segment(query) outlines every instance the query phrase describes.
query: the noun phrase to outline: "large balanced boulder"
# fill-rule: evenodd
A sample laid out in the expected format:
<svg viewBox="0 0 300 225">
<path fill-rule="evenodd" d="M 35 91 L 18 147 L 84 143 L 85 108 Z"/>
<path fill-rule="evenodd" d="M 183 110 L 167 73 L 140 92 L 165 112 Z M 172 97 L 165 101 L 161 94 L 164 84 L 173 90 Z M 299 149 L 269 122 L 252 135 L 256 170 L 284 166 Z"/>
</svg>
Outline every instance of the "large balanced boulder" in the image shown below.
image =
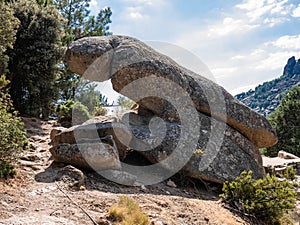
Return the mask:
<svg viewBox="0 0 300 225">
<path fill-rule="evenodd" d="M 114 90 L 115 90 L 135 101 L 142 107 L 165 119 L 181 121 L 173 106 L 164 97 L 171 97 L 185 107 L 185 98 L 181 99 L 181 95 L 172 89 L 176 85 L 188 93 L 198 111 L 211 116 L 226 123 L 246 137 L 257 147 L 267 147 L 276 144 L 277 140 L 274 130 L 265 118 L 252 110 L 237 100 L 224 89 L 215 83 L 179 65 L 174 61 L 168 57 L 157 52 L 139 40 L 130 37 L 122 36 L 109 36 L 105 37 L 91 37 L 79 39 L 71 44 L 66 54 L 66 59 L 71 70 L 76 73 L 90 80 L 97 81 L 103 81 L 111 79 Z M 142 82 L 147 86 L 141 86 L 139 80 L 146 79 Z M 141 92 L 147 97 L 140 99 Z M 153 96 L 153 92 L 161 94 Z M 158 83 L 164 83 L 159 87 Z"/>
<path fill-rule="evenodd" d="M 56 161 L 66 161 L 69 156 L 58 149 L 68 149 L 76 153 L 81 145 L 94 146 L 97 152 L 99 139 L 105 144 L 112 146 L 116 145 L 120 159 L 125 159 L 127 151 L 137 151 L 154 164 L 145 166 L 136 167 L 121 163 L 121 171 L 114 170 L 114 176 L 108 175 L 112 180 L 119 180 L 117 174 L 130 174 L 134 178 L 127 184 L 136 182 L 144 184 L 149 184 L 157 182 L 169 177 L 180 170 L 191 177 L 221 183 L 227 180 L 232 180 L 244 170 L 252 170 L 255 178 L 260 178 L 264 176 L 261 157 L 258 148 L 272 146 L 277 142 L 275 131 L 264 117 L 258 114 L 238 101 L 223 88 L 215 83 L 179 65 L 168 57 L 157 52 L 137 39 L 124 36 L 110 36 L 108 37 L 92 37 L 79 39 L 71 44 L 66 54 L 66 60 L 72 71 L 91 81 L 103 81 L 111 79 L 113 89 L 136 102 L 136 107 L 119 119 L 112 117 L 104 117 L 93 119 L 81 125 L 66 129 L 58 128 L 52 132 L 51 139 L 54 146 L 51 151 Z M 92 161 L 96 165 L 103 161 L 98 153 Z M 110 135 L 113 140 L 105 140 L 105 135 Z M 60 154 L 67 156 L 62 160 Z M 74 159 L 73 154 L 69 157 Z"/>
</svg>

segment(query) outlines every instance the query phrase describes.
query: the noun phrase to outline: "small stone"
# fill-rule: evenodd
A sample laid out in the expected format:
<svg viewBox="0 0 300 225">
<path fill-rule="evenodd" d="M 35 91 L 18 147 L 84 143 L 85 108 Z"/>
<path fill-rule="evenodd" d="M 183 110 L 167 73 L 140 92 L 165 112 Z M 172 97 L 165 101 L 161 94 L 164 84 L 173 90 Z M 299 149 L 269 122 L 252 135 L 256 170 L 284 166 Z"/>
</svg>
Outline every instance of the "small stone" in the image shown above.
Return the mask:
<svg viewBox="0 0 300 225">
<path fill-rule="evenodd" d="M 82 185 L 79 187 L 79 190 L 83 191 L 86 190 L 86 187 Z"/>
<path fill-rule="evenodd" d="M 75 186 L 79 187 L 83 186 L 85 181 L 85 177 L 82 171 L 70 165 L 69 165 L 65 167 L 64 167 L 58 171 L 56 178 L 56 180 L 62 180 L 70 183 L 70 186 Z"/>
<path fill-rule="evenodd" d="M 167 183 L 168 186 L 171 187 L 176 188 L 177 186 L 172 180 L 168 180 Z"/>
</svg>

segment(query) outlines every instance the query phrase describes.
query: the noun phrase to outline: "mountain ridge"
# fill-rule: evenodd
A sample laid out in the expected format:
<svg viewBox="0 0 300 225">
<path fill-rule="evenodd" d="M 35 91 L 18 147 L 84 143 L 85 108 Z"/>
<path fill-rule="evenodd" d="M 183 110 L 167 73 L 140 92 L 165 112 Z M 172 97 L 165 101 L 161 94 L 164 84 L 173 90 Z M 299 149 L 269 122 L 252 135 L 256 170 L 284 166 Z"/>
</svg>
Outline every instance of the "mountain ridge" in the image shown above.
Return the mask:
<svg viewBox="0 0 300 225">
<path fill-rule="evenodd" d="M 235 95 L 236 98 L 243 103 L 257 112 L 265 116 L 267 116 L 274 111 L 280 103 L 280 102 L 283 97 L 292 87 L 296 86 L 300 86 L 300 59 L 296 60 L 294 55 L 288 59 L 287 63 L 284 67 L 283 73 L 280 77 L 256 86 L 254 90 L 252 89 L 246 92 Z"/>
</svg>

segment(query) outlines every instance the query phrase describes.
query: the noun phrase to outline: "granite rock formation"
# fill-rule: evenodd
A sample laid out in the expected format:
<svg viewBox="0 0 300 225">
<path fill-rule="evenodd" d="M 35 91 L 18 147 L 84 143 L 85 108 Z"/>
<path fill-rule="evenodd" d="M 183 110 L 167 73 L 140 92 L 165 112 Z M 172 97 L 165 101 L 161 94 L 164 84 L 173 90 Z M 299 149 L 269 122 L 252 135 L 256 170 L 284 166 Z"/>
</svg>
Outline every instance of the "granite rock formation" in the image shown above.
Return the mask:
<svg viewBox="0 0 300 225">
<path fill-rule="evenodd" d="M 232 180 L 244 170 L 252 170 L 255 177 L 259 178 L 264 176 L 264 171 L 258 147 L 265 147 L 274 145 L 278 140 L 272 127 L 264 117 L 251 110 L 233 97 L 223 88 L 211 81 L 179 65 L 170 58 L 159 53 L 138 40 L 133 38 L 122 36 L 110 36 L 108 37 L 94 37 L 80 39 L 72 43 L 66 54 L 66 59 L 71 70 L 93 81 L 104 81 L 110 79 L 115 90 L 138 103 L 138 107 L 126 114 L 122 118 L 108 121 L 104 118 L 92 120 L 82 125 L 63 130 L 54 131 L 52 136 L 53 149 L 65 146 L 76 150 L 81 145 L 93 145 L 96 139 L 101 140 L 107 135 L 111 135 L 122 161 L 128 151 L 137 151 L 152 163 L 157 164 L 163 169 L 175 173 L 181 170 L 188 176 L 220 183 L 226 180 Z M 139 181 L 139 175 L 133 171 L 122 171 L 120 173 L 127 173 Z M 102 140 L 109 146 L 114 146 L 108 141 Z M 193 114 L 180 114 L 182 110 Z M 55 159 L 59 161 L 59 157 L 56 155 Z"/>
</svg>

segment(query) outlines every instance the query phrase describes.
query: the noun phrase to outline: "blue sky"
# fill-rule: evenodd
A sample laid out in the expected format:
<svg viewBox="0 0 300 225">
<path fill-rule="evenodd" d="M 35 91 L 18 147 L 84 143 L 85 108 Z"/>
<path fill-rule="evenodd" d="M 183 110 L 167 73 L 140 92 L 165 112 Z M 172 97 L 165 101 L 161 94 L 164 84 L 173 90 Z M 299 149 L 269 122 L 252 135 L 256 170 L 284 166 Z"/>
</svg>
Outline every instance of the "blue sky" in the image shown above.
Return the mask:
<svg viewBox="0 0 300 225">
<path fill-rule="evenodd" d="M 300 59 L 300 0 L 235 0 L 229 1 L 221 0 L 97 0 L 91 0 L 91 10 L 93 14 L 107 6 L 111 7 L 113 13 L 110 29 L 114 34 L 122 34 L 132 36 L 143 41 L 161 41 L 177 45 L 191 52 L 207 65 L 212 72 L 216 81 L 231 93 L 236 94 L 254 87 L 258 84 L 277 77 L 282 74 L 283 67 L 289 57 L 293 56 Z"/>
</svg>

